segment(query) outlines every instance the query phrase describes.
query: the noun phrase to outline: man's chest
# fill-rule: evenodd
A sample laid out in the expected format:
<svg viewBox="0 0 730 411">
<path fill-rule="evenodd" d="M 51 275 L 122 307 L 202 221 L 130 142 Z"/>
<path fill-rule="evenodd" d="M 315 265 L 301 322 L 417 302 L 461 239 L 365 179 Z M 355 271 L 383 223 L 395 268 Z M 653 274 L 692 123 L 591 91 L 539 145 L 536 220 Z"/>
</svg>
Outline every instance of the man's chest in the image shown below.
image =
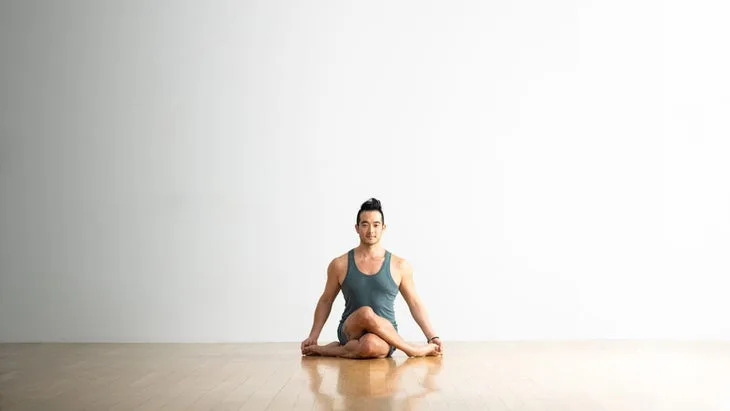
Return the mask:
<svg viewBox="0 0 730 411">
<path fill-rule="evenodd" d="M 357 262 L 355 266 L 357 270 L 366 275 L 375 275 L 382 266 L 382 262 L 378 263 L 376 262 Z M 389 270 L 391 276 L 395 284 L 399 287 L 402 277 L 402 273 L 399 266 L 391 260 Z M 343 283 L 347 274 L 347 268 L 339 274 L 338 278 L 340 285 Z M 381 275 L 387 275 L 385 269 Z M 375 274 L 368 274 L 373 273 Z"/>
</svg>

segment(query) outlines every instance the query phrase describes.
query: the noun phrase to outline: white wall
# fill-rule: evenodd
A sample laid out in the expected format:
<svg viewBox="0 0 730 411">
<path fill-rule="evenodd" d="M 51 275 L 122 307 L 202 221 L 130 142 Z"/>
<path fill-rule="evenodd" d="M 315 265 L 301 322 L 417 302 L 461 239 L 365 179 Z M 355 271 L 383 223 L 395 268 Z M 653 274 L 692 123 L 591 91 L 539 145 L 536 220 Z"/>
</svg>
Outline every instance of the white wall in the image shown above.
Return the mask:
<svg viewBox="0 0 730 411">
<path fill-rule="evenodd" d="M 383 246 L 413 262 L 417 287 L 440 335 L 446 340 L 608 338 L 730 339 L 728 287 L 730 232 L 730 165 L 728 7 L 721 2 L 596 1 L 289 2 L 1 1 L 0 10 L 0 341 L 300 341 L 307 335 L 329 260 L 358 244 L 353 222 L 360 203 L 373 195 L 383 202 L 388 229 Z M 423 338 L 401 298 L 395 310 L 402 334 L 413 341 Z M 320 342 L 333 341 L 344 303 L 339 295 Z"/>
</svg>

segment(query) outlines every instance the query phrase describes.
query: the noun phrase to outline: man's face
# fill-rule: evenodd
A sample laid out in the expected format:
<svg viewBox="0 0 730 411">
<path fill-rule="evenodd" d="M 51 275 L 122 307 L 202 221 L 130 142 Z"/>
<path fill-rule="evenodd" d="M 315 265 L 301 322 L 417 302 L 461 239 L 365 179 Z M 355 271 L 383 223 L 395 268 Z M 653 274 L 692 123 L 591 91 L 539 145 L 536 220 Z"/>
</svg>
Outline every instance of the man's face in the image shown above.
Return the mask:
<svg viewBox="0 0 730 411">
<path fill-rule="evenodd" d="M 356 228 L 362 243 L 371 245 L 379 242 L 385 227 L 382 221 L 382 217 L 380 212 L 376 210 L 364 211 L 360 213 L 360 221 Z"/>
</svg>

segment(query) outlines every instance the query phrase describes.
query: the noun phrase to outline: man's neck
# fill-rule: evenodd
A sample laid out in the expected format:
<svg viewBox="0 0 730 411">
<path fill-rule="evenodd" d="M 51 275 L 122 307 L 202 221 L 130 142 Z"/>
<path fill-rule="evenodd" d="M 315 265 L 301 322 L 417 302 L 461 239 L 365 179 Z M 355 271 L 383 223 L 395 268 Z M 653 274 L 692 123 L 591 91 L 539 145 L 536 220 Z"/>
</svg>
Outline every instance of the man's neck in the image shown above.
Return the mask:
<svg viewBox="0 0 730 411">
<path fill-rule="evenodd" d="M 368 258 L 382 258 L 385 253 L 385 249 L 381 246 L 380 242 L 372 245 L 368 244 L 365 244 L 361 242 L 359 246 L 358 246 L 356 250 L 359 255 Z"/>
</svg>

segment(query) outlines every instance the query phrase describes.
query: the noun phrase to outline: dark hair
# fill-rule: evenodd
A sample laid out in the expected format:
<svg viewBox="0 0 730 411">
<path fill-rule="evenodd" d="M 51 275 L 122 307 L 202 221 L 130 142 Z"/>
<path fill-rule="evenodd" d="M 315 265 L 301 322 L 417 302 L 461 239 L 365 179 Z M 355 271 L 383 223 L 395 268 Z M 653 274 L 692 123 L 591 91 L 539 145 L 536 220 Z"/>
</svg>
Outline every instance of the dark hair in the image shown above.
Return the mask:
<svg viewBox="0 0 730 411">
<path fill-rule="evenodd" d="M 366 211 L 379 211 L 382 219 L 382 223 L 385 224 L 384 220 L 384 216 L 382 208 L 380 201 L 374 198 L 370 198 L 361 205 L 360 209 L 357 214 L 356 222 L 359 226 L 361 212 Z"/>
</svg>

